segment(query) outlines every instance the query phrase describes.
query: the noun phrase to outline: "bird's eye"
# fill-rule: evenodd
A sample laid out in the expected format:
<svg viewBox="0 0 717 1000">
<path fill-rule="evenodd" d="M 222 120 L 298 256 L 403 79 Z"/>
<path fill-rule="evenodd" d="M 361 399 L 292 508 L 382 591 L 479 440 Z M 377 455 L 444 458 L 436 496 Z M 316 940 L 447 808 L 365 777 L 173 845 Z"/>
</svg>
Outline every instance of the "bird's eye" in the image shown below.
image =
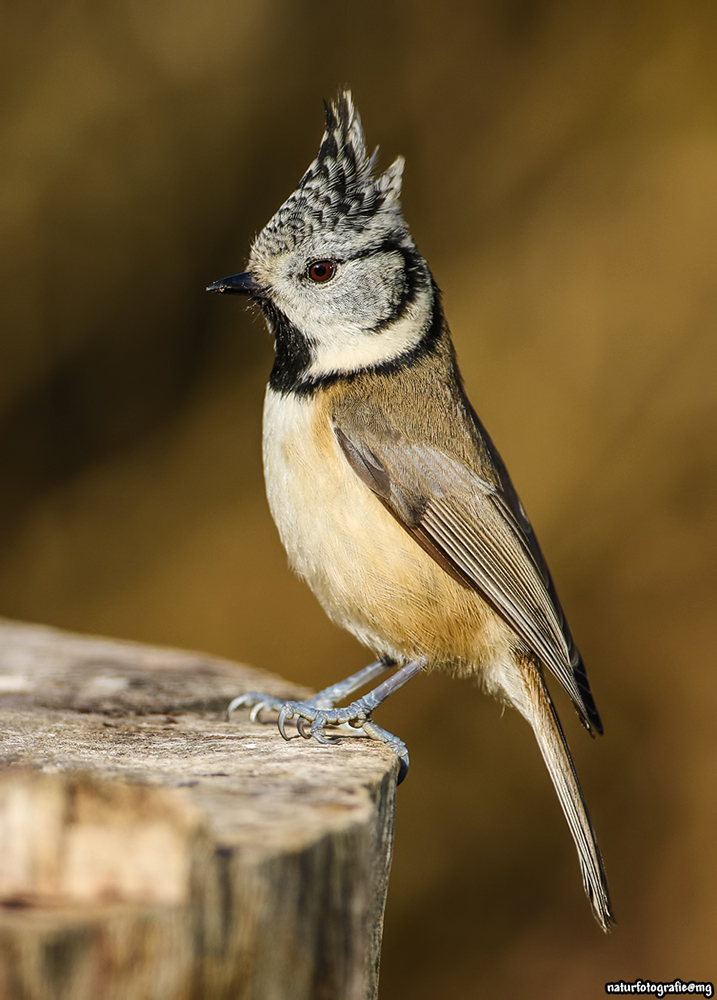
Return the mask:
<svg viewBox="0 0 717 1000">
<path fill-rule="evenodd" d="M 326 283 L 333 277 L 336 271 L 336 264 L 330 260 L 318 260 L 309 265 L 308 270 L 308 276 L 313 282 L 320 283 Z"/>
</svg>

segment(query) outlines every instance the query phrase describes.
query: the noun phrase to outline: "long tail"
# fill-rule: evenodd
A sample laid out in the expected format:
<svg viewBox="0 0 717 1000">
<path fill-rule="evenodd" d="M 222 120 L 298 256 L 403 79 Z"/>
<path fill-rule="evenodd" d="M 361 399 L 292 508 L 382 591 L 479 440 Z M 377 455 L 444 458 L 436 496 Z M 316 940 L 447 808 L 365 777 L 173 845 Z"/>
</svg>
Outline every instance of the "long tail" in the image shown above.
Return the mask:
<svg viewBox="0 0 717 1000">
<path fill-rule="evenodd" d="M 526 659 L 521 664 L 529 706 L 514 703 L 531 724 L 577 849 L 584 887 L 596 919 L 604 931 L 608 932 L 615 922 L 603 862 L 576 772 L 560 722 L 539 668 L 531 661 Z"/>
</svg>

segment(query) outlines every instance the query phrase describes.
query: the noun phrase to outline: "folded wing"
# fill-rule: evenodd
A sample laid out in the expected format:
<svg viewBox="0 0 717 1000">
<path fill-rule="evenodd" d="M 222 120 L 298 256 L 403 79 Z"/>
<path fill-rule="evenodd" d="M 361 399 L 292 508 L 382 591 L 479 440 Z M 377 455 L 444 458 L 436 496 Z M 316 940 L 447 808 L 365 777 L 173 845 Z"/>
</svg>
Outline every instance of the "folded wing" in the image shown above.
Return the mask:
<svg viewBox="0 0 717 1000">
<path fill-rule="evenodd" d="M 589 712 L 576 679 L 569 631 L 565 630 L 561 608 L 551 595 L 552 583 L 525 531 L 503 491 L 458 460 L 432 445 L 411 442 L 397 435 L 380 435 L 334 424 L 335 435 L 351 467 L 404 528 L 448 572 L 465 586 L 473 589 L 508 623 L 527 648 L 550 670 L 568 692 L 586 728 L 601 730 L 596 712 Z"/>
</svg>

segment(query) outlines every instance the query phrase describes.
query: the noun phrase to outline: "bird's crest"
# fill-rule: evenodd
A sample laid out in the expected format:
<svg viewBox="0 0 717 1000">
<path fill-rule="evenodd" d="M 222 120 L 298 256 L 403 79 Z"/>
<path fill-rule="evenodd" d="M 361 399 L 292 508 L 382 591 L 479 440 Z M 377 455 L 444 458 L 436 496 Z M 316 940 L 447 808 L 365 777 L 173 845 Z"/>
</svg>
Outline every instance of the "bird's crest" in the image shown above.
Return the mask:
<svg viewBox="0 0 717 1000">
<path fill-rule="evenodd" d="M 389 225 L 403 229 L 404 225 L 401 215 L 400 196 L 404 160 L 400 156 L 378 177 L 373 176 L 377 150 L 369 159 L 361 122 L 350 92 L 345 90 L 331 103 L 325 102 L 325 130 L 317 157 L 310 165 L 296 189 L 281 207 L 259 235 L 255 244 L 270 253 L 293 248 L 300 240 L 318 230 L 329 231 L 364 227 L 369 220 L 381 214 Z"/>
</svg>

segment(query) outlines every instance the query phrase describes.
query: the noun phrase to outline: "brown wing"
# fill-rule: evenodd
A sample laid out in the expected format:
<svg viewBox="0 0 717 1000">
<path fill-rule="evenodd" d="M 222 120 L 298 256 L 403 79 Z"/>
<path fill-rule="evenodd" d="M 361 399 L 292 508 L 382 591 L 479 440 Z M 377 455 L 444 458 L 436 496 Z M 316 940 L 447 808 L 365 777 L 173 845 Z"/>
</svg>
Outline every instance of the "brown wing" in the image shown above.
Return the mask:
<svg viewBox="0 0 717 1000">
<path fill-rule="evenodd" d="M 556 676 L 570 696 L 584 724 L 591 730 L 591 718 L 574 674 L 562 613 L 553 601 L 546 576 L 510 503 L 496 485 L 485 480 L 464 464 L 435 447 L 411 442 L 396 435 L 380 435 L 368 428 L 359 432 L 353 419 L 351 429 L 334 424 L 337 439 L 351 467 L 406 530 L 452 576 L 481 595 L 511 627 L 526 646 Z"/>
<path fill-rule="evenodd" d="M 499 493 L 503 498 L 507 510 L 517 522 L 518 528 L 525 540 L 540 571 L 551 599 L 561 623 L 561 628 L 566 640 L 570 655 L 570 665 L 582 698 L 588 717 L 593 728 L 587 727 L 593 737 L 596 733 L 603 734 L 603 726 L 592 693 L 583 661 L 572 635 L 549 570 L 538 541 L 501 457 L 486 430 L 469 401 L 464 394 L 463 399 L 465 410 L 482 445 L 489 457 L 500 485 Z"/>
</svg>

